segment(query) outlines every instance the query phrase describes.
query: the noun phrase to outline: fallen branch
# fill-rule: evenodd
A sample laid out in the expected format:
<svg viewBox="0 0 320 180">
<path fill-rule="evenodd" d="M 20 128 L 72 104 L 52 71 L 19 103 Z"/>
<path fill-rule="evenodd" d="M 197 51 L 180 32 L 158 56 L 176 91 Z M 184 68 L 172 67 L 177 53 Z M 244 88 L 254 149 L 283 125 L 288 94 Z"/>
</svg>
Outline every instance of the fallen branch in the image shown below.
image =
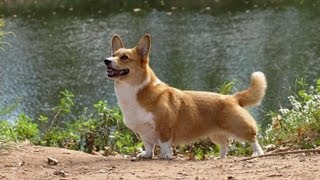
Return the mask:
<svg viewBox="0 0 320 180">
<path fill-rule="evenodd" d="M 244 161 L 253 159 L 258 158 L 272 156 L 284 155 L 291 154 L 307 153 L 320 153 L 320 149 L 311 149 L 307 150 L 300 150 L 292 151 L 282 152 L 267 154 L 256 156 L 254 156 L 242 159 L 239 161 Z"/>
</svg>

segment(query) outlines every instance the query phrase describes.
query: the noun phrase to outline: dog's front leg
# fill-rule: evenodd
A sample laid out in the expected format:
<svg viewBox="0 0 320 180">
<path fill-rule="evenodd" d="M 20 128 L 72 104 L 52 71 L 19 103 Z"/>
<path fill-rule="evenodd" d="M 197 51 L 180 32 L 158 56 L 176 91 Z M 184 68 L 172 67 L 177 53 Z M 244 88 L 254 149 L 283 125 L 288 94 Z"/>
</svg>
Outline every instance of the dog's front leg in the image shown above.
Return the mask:
<svg viewBox="0 0 320 180">
<path fill-rule="evenodd" d="M 144 146 L 144 148 L 145 150 L 138 154 L 137 157 L 137 158 L 146 159 L 151 159 L 153 156 L 154 145 L 143 139 L 142 139 Z"/>
<path fill-rule="evenodd" d="M 165 142 L 161 142 L 160 138 L 158 141 L 159 142 L 160 150 L 160 157 L 161 159 L 170 160 L 172 159 L 172 152 L 171 145 L 170 141 Z"/>
<path fill-rule="evenodd" d="M 165 126 L 160 126 L 158 130 L 159 134 L 159 138 L 158 141 L 160 148 L 160 159 L 171 160 L 172 158 L 172 151 L 171 147 L 172 133 L 173 135 L 172 129 Z"/>
</svg>

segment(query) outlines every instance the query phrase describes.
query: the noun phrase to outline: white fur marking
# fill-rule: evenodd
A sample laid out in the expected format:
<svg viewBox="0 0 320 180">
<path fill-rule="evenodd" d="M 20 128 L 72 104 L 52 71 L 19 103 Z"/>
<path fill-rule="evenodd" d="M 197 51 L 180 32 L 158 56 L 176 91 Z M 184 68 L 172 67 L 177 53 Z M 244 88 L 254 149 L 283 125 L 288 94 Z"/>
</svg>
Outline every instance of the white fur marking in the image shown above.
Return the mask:
<svg viewBox="0 0 320 180">
<path fill-rule="evenodd" d="M 228 151 L 228 144 L 221 144 L 219 145 L 220 147 L 220 159 L 223 159 L 227 157 Z"/>
<path fill-rule="evenodd" d="M 161 155 L 160 153 L 160 158 L 163 159 L 169 160 L 172 159 L 172 151 L 170 142 L 162 142 L 159 140 L 158 140 L 160 147 Z"/>
<path fill-rule="evenodd" d="M 264 88 L 266 88 L 267 83 L 266 82 L 266 78 L 263 72 L 258 71 L 253 73 L 252 72 L 251 79 L 256 79 L 257 78 L 261 80 L 262 82 L 263 80 Z"/>
<path fill-rule="evenodd" d="M 150 82 L 150 77 L 144 81 L 144 82 L 137 86 L 133 86 L 129 84 L 121 82 L 115 82 L 115 91 L 121 111 L 123 112 L 125 125 L 132 130 L 137 133 L 144 139 L 152 144 L 156 144 L 157 140 L 156 135 L 154 129 L 155 128 L 154 117 L 152 113 L 147 111 L 141 106 L 137 100 L 137 93 Z"/>
<path fill-rule="evenodd" d="M 149 159 L 147 158 L 152 158 L 153 154 L 154 145 L 149 143 L 150 142 L 147 142 L 144 140 L 143 139 L 144 147 L 145 150 L 138 154 L 137 157 L 140 158 L 144 158 Z"/>
<path fill-rule="evenodd" d="M 252 143 L 251 144 L 253 148 L 253 152 L 252 156 L 263 155 L 264 153 L 261 147 L 258 142 L 259 141 L 256 141 Z"/>
<path fill-rule="evenodd" d="M 162 83 L 162 81 L 157 78 L 155 82 L 154 81 L 153 85 L 156 86 Z"/>
<path fill-rule="evenodd" d="M 110 61 L 112 61 L 116 59 L 113 57 L 107 57 L 109 58 L 105 58 Z"/>
<path fill-rule="evenodd" d="M 254 76 L 258 77 L 258 76 L 262 78 L 265 78 L 265 76 L 263 72 L 257 71 L 251 74 L 253 75 L 250 76 Z"/>
</svg>

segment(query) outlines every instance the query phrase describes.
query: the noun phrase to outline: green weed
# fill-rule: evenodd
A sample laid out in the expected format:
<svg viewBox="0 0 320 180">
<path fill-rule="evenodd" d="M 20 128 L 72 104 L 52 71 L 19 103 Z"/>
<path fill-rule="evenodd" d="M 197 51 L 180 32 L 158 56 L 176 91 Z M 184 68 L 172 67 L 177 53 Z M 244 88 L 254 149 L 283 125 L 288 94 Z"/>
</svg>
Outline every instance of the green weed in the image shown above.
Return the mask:
<svg viewBox="0 0 320 180">
<path fill-rule="evenodd" d="M 15 131 L 17 134 L 17 139 L 20 140 L 29 140 L 33 141 L 37 139 L 39 137 L 38 133 L 39 133 L 38 125 L 32 121 L 32 119 L 24 114 L 20 114 L 18 118 L 17 122 L 14 126 Z"/>
<path fill-rule="evenodd" d="M 60 100 L 58 105 L 47 115 L 41 115 L 36 119 L 34 120 L 24 114 L 19 115 L 13 124 L 6 121 L 0 121 L 0 137 L 3 142 L 30 140 L 33 143 L 39 145 L 64 147 L 69 149 L 80 150 L 90 153 L 93 151 L 98 151 L 107 149 L 109 154 L 110 153 L 116 152 L 124 154 L 135 154 L 142 146 L 142 144 L 138 137 L 131 131 L 125 127 L 122 119 L 122 115 L 119 109 L 109 107 L 107 103 L 103 101 L 100 101 L 94 104 L 92 108 L 93 110 L 89 112 L 88 108 L 84 108 L 82 114 L 76 117 L 69 115 L 74 113 L 74 94 L 67 90 L 65 90 L 60 93 Z M 0 115 L 4 115 L 8 113 L 13 109 L 13 105 L 2 110 Z"/>
<path fill-rule="evenodd" d="M 0 48 L 1 50 L 5 50 L 2 46 L 2 45 L 6 45 L 10 47 L 12 46 L 8 43 L 7 42 L 3 42 L 3 38 L 8 35 L 10 34 L 14 36 L 16 35 L 12 32 L 8 32 L 3 30 L 3 29 L 6 25 L 6 22 L 2 19 L 0 19 Z"/>
<path fill-rule="evenodd" d="M 292 146 L 296 146 L 296 148 L 312 148 L 318 145 L 320 141 L 320 79 L 316 81 L 316 86 L 309 86 L 304 79 L 300 79 L 298 82 L 300 89 L 296 95 L 288 98 L 290 102 L 290 108 L 282 108 L 277 112 L 272 112 L 267 115 L 272 119 L 272 125 L 271 123 L 266 131 L 266 135 L 265 140 L 270 143 L 274 143 L 275 145 Z"/>
<path fill-rule="evenodd" d="M 236 83 L 236 81 L 229 81 L 231 82 L 226 82 L 218 86 L 218 92 L 221 94 L 226 94 L 224 95 L 229 94 L 230 94 Z"/>
<path fill-rule="evenodd" d="M 74 105 L 74 94 L 66 90 L 61 93 L 61 97 L 60 104 L 53 109 L 54 115 L 51 121 L 47 116 L 40 116 L 38 119 L 39 123 L 49 123 L 49 126 L 44 125 L 43 127 L 48 127 L 47 131 L 44 131 L 39 143 L 39 144 L 49 146 L 58 146 L 76 150 L 80 149 L 91 154 L 92 151 L 98 151 L 108 149 L 108 151 L 128 154 L 136 153 L 137 149 L 139 146 L 139 140 L 135 134 L 126 128 L 122 120 L 122 114 L 118 108 L 110 108 L 106 102 L 100 101 L 93 105 L 93 112 L 89 112 L 88 108 L 84 108 L 83 113 L 79 116 L 75 118 L 68 117 L 68 114 L 72 113 Z"/>
<path fill-rule="evenodd" d="M 0 139 L 2 143 L 6 143 L 12 141 L 16 142 L 18 138 L 17 137 L 17 133 L 14 128 L 13 125 L 6 121 L 0 121 Z"/>
</svg>

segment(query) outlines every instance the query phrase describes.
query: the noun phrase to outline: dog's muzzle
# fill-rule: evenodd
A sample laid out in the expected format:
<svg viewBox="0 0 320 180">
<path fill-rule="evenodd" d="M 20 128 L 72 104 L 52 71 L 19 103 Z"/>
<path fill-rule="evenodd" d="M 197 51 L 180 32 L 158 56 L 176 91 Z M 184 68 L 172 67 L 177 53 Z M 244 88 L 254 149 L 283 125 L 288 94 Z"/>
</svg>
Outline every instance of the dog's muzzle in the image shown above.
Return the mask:
<svg viewBox="0 0 320 180">
<path fill-rule="evenodd" d="M 128 75 L 129 73 L 129 69 L 117 69 L 113 67 L 112 68 L 113 57 L 109 57 L 104 60 L 104 62 L 107 67 L 107 76 L 110 78 L 114 78 Z"/>
<path fill-rule="evenodd" d="M 111 64 L 113 59 L 111 58 L 105 58 L 104 63 L 106 64 L 104 65 L 108 65 L 107 66 Z"/>
</svg>

